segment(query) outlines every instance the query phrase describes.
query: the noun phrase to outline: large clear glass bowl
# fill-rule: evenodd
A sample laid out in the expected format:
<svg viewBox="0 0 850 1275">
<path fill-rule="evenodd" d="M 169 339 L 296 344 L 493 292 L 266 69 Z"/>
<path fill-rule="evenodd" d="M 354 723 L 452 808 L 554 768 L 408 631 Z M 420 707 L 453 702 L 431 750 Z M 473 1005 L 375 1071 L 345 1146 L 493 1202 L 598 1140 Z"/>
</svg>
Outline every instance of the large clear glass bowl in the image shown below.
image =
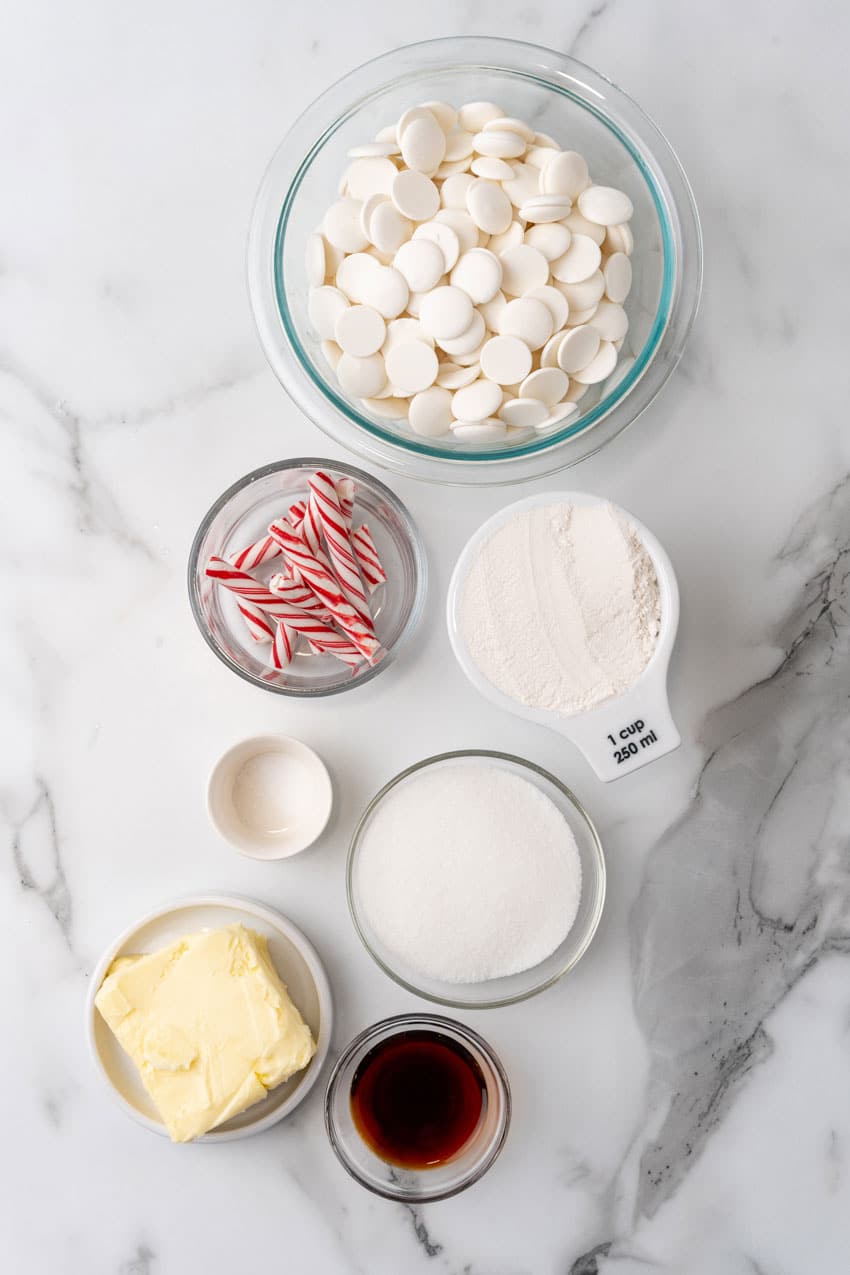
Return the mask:
<svg viewBox="0 0 850 1275">
<path fill-rule="evenodd" d="M 570 790 L 546 770 L 520 757 L 489 750 L 459 750 L 427 758 L 397 775 L 372 799 L 355 829 L 348 854 L 346 884 L 349 908 L 355 928 L 368 952 L 387 975 L 409 991 L 438 1004 L 464 1009 L 493 1008 L 524 1000 L 550 987 L 577 964 L 590 944 L 598 926 L 604 903 L 606 883 L 605 859 L 598 833 L 586 810 Z M 467 766 L 480 767 L 482 762 L 518 776 L 534 785 L 557 807 L 575 836 L 582 872 L 581 896 L 575 919 L 564 939 L 550 955 L 534 967 L 503 977 L 475 983 L 450 983 L 424 975 L 390 950 L 371 926 L 363 902 L 360 877 L 360 852 L 375 814 L 390 794 L 425 768 Z"/>
<path fill-rule="evenodd" d="M 649 405 L 679 360 L 698 305 L 702 272 L 702 249 L 698 215 L 689 183 L 667 139 L 636 103 L 597 72 L 558 52 L 516 41 L 476 37 L 443 39 L 404 47 L 365 63 L 328 89 L 296 120 L 271 162 L 258 193 L 248 243 L 248 286 L 260 338 L 271 366 L 298 407 L 328 435 L 366 459 L 411 476 L 443 483 L 507 483 L 533 478 L 577 463 L 615 437 Z M 634 364 L 605 393 L 590 391 L 580 402 L 580 416 L 547 434 L 484 446 L 465 444 L 451 437 L 428 439 L 413 434 L 406 422 L 389 422 L 370 415 L 360 402 L 344 394 L 321 354 L 320 342 L 308 319 L 304 254 L 307 239 L 335 198 L 350 147 L 372 139 L 382 126 L 396 121 L 406 107 L 434 98 L 458 104 L 475 99 L 491 100 L 587 157 L 594 181 L 625 189 L 634 203 L 634 284 L 625 307 L 631 324 L 623 354 L 634 352 Z"/>
</svg>

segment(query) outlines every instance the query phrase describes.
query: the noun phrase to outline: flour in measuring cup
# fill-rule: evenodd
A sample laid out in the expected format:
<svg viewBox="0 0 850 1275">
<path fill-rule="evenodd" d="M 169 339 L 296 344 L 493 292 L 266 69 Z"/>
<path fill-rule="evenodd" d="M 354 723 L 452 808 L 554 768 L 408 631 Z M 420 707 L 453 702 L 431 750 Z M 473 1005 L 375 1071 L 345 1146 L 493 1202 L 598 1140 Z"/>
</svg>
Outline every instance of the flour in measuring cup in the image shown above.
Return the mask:
<svg viewBox="0 0 850 1275">
<path fill-rule="evenodd" d="M 472 659 L 485 678 L 504 694 L 527 706 L 572 714 L 585 711 L 627 690 L 644 671 L 658 642 L 661 614 L 659 583 L 652 560 L 632 523 L 611 504 L 574 505 L 565 503 L 520 510 L 477 548 L 463 585 L 459 611 L 460 631 Z"/>
</svg>

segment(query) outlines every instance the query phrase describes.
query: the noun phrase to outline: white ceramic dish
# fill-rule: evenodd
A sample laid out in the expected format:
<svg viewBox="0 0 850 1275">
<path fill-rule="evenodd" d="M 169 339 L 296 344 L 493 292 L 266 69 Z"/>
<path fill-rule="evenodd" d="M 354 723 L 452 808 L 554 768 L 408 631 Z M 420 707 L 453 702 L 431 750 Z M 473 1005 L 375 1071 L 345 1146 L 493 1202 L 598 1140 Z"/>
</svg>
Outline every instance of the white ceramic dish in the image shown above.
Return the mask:
<svg viewBox="0 0 850 1275">
<path fill-rule="evenodd" d="M 479 692 L 502 709 L 554 729 L 572 742 L 582 753 L 599 778 L 606 782 L 622 777 L 678 748 L 681 740 L 670 711 L 667 690 L 667 674 L 677 632 L 679 616 L 679 594 L 675 575 L 668 555 L 654 535 L 634 515 L 621 510 L 637 530 L 655 565 L 661 596 L 661 628 L 657 646 L 643 674 L 629 690 L 589 711 L 568 716 L 552 710 L 527 707 L 504 694 L 485 678 L 473 660 L 460 631 L 459 608 L 465 579 L 478 547 L 517 512 L 539 506 L 570 503 L 580 505 L 611 503 L 592 494 L 569 491 L 550 491 L 510 504 L 482 525 L 465 546 L 454 569 L 448 592 L 447 619 L 450 641 L 461 668 Z"/>
<path fill-rule="evenodd" d="M 332 783 L 326 767 L 318 755 L 301 741 L 287 736 L 267 735 L 245 739 L 228 750 L 216 764 L 210 775 L 207 787 L 207 808 L 210 819 L 222 837 L 246 855 L 261 860 L 277 860 L 295 855 L 314 843 L 324 830 L 331 813 L 333 801 Z M 279 774 L 286 787 L 277 803 L 269 792 L 257 794 L 257 809 L 260 814 L 263 801 L 272 809 L 279 804 L 281 817 L 274 821 L 280 826 L 266 830 L 251 825 L 242 815 L 239 800 L 234 798 L 238 778 L 246 765 L 269 754 L 279 761 Z M 251 785 L 245 795 L 250 799 L 263 772 L 256 772 Z"/>
<path fill-rule="evenodd" d="M 94 1062 L 106 1085 L 125 1113 L 149 1130 L 167 1138 L 167 1132 L 132 1063 L 95 1007 L 94 998 L 112 962 L 120 956 L 154 951 L 188 933 L 240 923 L 266 936 L 272 961 L 317 1042 L 316 1054 L 306 1068 L 275 1089 L 261 1102 L 201 1138 L 200 1142 L 225 1142 L 260 1133 L 290 1114 L 307 1096 L 319 1076 L 330 1046 L 333 1012 L 330 985 L 317 952 L 302 932 L 291 922 L 269 907 L 238 896 L 207 895 L 183 899 L 146 915 L 123 932 L 105 951 L 94 970 L 86 1003 L 86 1033 Z"/>
</svg>

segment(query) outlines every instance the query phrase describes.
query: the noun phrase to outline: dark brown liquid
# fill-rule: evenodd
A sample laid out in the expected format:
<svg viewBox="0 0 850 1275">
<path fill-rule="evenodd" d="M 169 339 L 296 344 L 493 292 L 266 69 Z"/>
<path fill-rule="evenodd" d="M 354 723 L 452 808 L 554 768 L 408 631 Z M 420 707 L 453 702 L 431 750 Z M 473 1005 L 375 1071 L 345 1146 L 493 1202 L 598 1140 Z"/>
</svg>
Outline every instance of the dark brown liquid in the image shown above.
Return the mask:
<svg viewBox="0 0 850 1275">
<path fill-rule="evenodd" d="M 472 1055 L 460 1044 L 434 1031 L 420 1030 L 397 1034 L 376 1045 L 363 1059 L 355 1072 L 351 1088 L 351 1112 L 359 1134 L 377 1155 L 389 1163 L 412 1170 L 433 1167 L 449 1160 L 461 1149 L 475 1131 L 486 1103 L 486 1086 L 481 1070 Z"/>
</svg>

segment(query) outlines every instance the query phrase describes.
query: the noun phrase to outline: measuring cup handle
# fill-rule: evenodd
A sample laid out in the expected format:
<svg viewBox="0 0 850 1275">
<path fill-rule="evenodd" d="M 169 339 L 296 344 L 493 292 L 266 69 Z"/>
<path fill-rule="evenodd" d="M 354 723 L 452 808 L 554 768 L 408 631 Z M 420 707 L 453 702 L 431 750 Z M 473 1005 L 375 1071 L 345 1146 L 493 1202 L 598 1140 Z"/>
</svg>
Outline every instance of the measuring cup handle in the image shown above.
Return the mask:
<svg viewBox="0 0 850 1275">
<path fill-rule="evenodd" d="M 583 717 L 571 718 L 568 734 L 601 780 L 607 782 L 623 776 L 676 749 L 681 744 L 681 738 L 671 715 L 664 683 L 653 686 L 640 687 Z"/>
</svg>

